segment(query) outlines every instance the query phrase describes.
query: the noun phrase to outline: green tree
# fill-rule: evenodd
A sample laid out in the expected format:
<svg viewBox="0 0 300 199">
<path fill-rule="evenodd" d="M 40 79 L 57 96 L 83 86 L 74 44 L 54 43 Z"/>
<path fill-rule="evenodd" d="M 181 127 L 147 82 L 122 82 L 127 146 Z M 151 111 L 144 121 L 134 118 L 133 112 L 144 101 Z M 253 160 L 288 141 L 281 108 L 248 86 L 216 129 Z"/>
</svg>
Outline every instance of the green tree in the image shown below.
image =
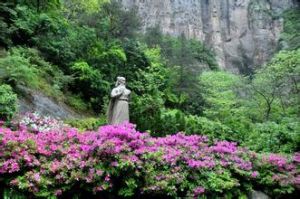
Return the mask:
<svg viewBox="0 0 300 199">
<path fill-rule="evenodd" d="M 96 112 L 100 112 L 102 110 L 103 100 L 103 96 L 107 95 L 108 92 L 109 94 L 109 83 L 103 79 L 104 76 L 99 70 L 95 69 L 87 64 L 86 62 L 76 62 L 71 68 L 75 77 L 75 86 L 73 86 L 73 90 L 77 93 L 79 93 L 84 97 L 87 102 L 91 103 L 91 104 L 93 108 Z"/>
<path fill-rule="evenodd" d="M 120 2 L 114 0 L 103 4 L 100 11 L 92 13 L 84 13 L 80 15 L 79 19 L 79 23 L 87 25 L 95 29 L 98 37 L 106 40 L 110 40 L 121 39 L 121 40 L 128 39 L 133 39 L 137 37 L 139 29 L 141 24 L 140 22 L 140 18 L 138 17 L 136 8 L 132 8 L 127 10 L 123 9 L 123 8 Z M 97 18 L 97 20 L 94 19 Z"/>
<path fill-rule="evenodd" d="M 103 4 L 110 2 L 110 0 L 62 0 L 64 6 L 64 10 L 66 14 L 66 18 L 74 20 L 78 19 L 82 13 L 92 14 L 100 11 Z"/>
<path fill-rule="evenodd" d="M 11 85 L 11 86 L 15 87 L 18 85 L 24 85 L 29 87 L 36 88 L 38 87 L 38 81 L 39 71 L 33 66 L 31 64 L 29 59 L 14 53 L 15 52 L 10 52 L 9 55 L 3 58 L 0 58 L 0 71 L 1 69 L 0 77 L 0 81 L 4 82 Z"/>
<path fill-rule="evenodd" d="M 166 66 L 160 54 L 160 48 L 155 48 L 151 49 L 145 49 L 145 55 L 147 59 L 150 64 L 146 69 L 139 69 L 139 72 L 137 73 L 137 77 L 133 82 L 129 84 L 134 92 L 132 98 L 131 118 L 133 122 L 137 124 L 139 129 L 144 130 L 149 130 L 154 131 L 161 130 L 161 128 L 158 124 L 160 123 L 161 114 L 163 110 L 165 101 L 168 93 L 168 89 L 170 85 L 172 77 L 172 72 Z"/>
<path fill-rule="evenodd" d="M 206 102 L 204 109 L 204 116 L 211 120 L 215 121 L 219 121 L 223 124 L 229 127 L 233 130 L 231 137 L 226 138 L 231 139 L 238 141 L 243 140 L 246 132 L 250 127 L 251 121 L 247 115 L 248 109 L 245 105 L 242 97 L 245 93 L 244 92 L 244 86 L 243 79 L 237 75 L 232 74 L 228 72 L 219 71 L 217 72 L 209 71 L 211 72 L 204 72 L 200 77 L 200 83 L 203 87 L 203 96 Z"/>
<path fill-rule="evenodd" d="M 300 58 L 300 50 L 293 51 L 283 51 L 277 54 L 271 61 L 271 62 L 261 69 L 257 71 L 257 73 L 252 83 L 253 94 L 256 99 L 257 105 L 257 109 L 263 110 L 262 114 L 265 120 L 274 119 L 278 119 L 283 116 L 292 115 L 299 115 L 300 99 Z"/>
</svg>

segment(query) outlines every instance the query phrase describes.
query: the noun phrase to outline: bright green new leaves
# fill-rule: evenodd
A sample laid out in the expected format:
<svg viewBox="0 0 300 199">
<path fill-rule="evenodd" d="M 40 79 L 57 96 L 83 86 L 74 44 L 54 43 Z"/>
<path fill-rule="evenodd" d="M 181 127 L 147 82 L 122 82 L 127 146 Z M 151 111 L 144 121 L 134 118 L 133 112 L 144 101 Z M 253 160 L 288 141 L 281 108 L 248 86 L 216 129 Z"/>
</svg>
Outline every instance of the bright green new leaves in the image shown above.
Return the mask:
<svg viewBox="0 0 300 199">
<path fill-rule="evenodd" d="M 17 110 L 17 95 L 15 94 L 10 86 L 5 84 L 1 84 L 3 85 L 0 85 L 0 120 L 10 120 Z"/>
<path fill-rule="evenodd" d="M 257 104 L 259 109 L 263 111 L 262 116 L 266 121 L 271 117 L 276 120 L 282 116 L 293 115 L 299 115 L 300 99 L 300 79 L 300 49 L 295 51 L 285 51 L 281 52 L 275 56 L 270 63 L 258 71 L 253 82 L 252 87 L 255 94 Z"/>
<path fill-rule="evenodd" d="M 223 124 L 230 127 L 235 130 L 230 139 L 240 139 L 244 136 L 241 132 L 246 130 L 250 122 L 246 114 L 247 110 L 243 103 L 242 99 L 239 95 L 239 92 L 246 92 L 242 90 L 243 86 L 243 82 L 242 78 L 236 75 L 226 72 L 218 71 L 220 72 L 204 72 L 200 77 L 200 84 L 203 85 L 204 100 L 205 100 L 207 105 L 205 107 L 204 114 L 207 118 L 215 121 L 219 121 Z"/>
<path fill-rule="evenodd" d="M 25 85 L 33 88 L 37 88 L 38 86 L 38 70 L 34 67 L 31 66 L 29 59 L 27 59 L 23 57 L 18 55 L 13 54 L 4 58 L 0 58 L 0 70 L 2 71 L 0 75 L 0 81 L 3 81 L 10 84 L 14 86 L 19 85 Z"/>
<path fill-rule="evenodd" d="M 101 7 L 104 3 L 110 2 L 110 0 L 63 0 L 63 4 L 65 4 L 66 8 L 67 9 L 75 14 L 77 13 L 77 14 L 81 11 L 83 11 L 89 13 L 94 13 L 100 11 Z"/>
<path fill-rule="evenodd" d="M 229 112 L 238 102 L 234 89 L 237 85 L 240 80 L 238 76 L 225 72 L 204 72 L 200 77 L 200 84 L 202 84 L 204 88 L 205 95 L 205 99 L 209 105 L 209 109 L 204 112 L 209 117 L 215 117 L 222 118 L 226 117 L 231 114 Z"/>
</svg>

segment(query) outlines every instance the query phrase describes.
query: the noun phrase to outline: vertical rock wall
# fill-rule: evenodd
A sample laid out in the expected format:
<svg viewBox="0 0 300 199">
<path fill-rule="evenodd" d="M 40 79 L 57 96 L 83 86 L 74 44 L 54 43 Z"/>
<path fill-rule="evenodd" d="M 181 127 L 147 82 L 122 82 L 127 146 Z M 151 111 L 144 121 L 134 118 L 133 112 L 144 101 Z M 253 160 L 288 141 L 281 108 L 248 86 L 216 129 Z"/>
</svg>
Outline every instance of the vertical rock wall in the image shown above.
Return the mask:
<svg viewBox="0 0 300 199">
<path fill-rule="evenodd" d="M 284 10 L 297 6 L 297 1 L 293 0 L 119 0 L 126 9 L 133 7 L 137 7 L 143 26 L 143 32 L 149 27 L 159 25 L 164 33 L 177 36 L 183 33 L 189 38 L 195 38 L 205 42 L 209 46 L 213 48 L 217 56 L 218 62 L 221 68 L 235 72 L 242 73 L 246 73 L 250 72 L 257 66 L 261 65 L 271 57 L 276 49 L 283 23 L 281 15 Z"/>
</svg>

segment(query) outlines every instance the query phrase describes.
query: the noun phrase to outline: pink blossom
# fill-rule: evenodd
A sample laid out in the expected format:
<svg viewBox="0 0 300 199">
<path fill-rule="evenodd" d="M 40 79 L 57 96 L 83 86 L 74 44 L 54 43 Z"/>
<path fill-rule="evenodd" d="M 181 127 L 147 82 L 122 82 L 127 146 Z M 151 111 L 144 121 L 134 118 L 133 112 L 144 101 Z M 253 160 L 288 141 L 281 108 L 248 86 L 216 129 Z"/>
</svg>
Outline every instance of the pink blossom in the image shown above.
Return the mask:
<svg viewBox="0 0 300 199">
<path fill-rule="evenodd" d="M 218 141 L 220 142 L 216 142 L 215 146 L 212 146 L 212 150 L 215 152 L 222 153 L 232 153 L 236 152 L 237 149 L 236 144 L 236 143 L 224 141 Z"/>
<path fill-rule="evenodd" d="M 19 183 L 18 179 L 14 179 L 10 181 L 10 184 L 14 186 L 17 186 Z"/>
<path fill-rule="evenodd" d="M 252 179 L 253 178 L 256 178 L 258 175 L 259 177 L 259 175 L 258 171 L 253 171 L 251 174 Z"/>
<path fill-rule="evenodd" d="M 110 180 L 110 175 L 108 175 L 110 174 L 106 175 L 105 180 L 104 178 L 105 182 L 109 182 Z"/>
<path fill-rule="evenodd" d="M 296 185 L 300 185 L 300 175 L 297 175 L 294 180 L 294 184 Z"/>
<path fill-rule="evenodd" d="M 18 186 L 17 177 L 22 176 L 28 183 L 28 191 L 32 192 L 46 189 L 52 190 L 52 194 L 61 195 L 62 189 L 53 189 L 53 185 L 72 184 L 79 184 L 84 186 L 88 183 L 89 188 L 95 192 L 106 190 L 110 191 L 115 182 L 123 184 L 127 182 L 118 182 L 117 180 L 123 180 L 124 173 L 137 176 L 138 180 L 145 182 L 145 186 L 138 188 L 145 192 L 155 192 L 170 188 L 175 192 L 184 181 L 193 184 L 198 183 L 199 188 L 185 187 L 189 193 L 193 193 L 197 196 L 209 191 L 200 186 L 199 177 L 203 178 L 206 173 L 213 172 L 219 175 L 229 172 L 236 174 L 231 176 L 239 184 L 241 179 L 250 178 L 254 181 L 260 175 L 268 168 L 276 187 L 285 184 L 293 186 L 299 186 L 299 153 L 295 154 L 293 158 L 289 158 L 276 154 L 265 155 L 261 162 L 261 154 L 256 153 L 239 146 L 235 143 L 226 141 L 217 141 L 212 144 L 205 136 L 193 135 L 187 135 L 180 133 L 163 137 L 152 137 L 147 133 L 138 132 L 133 124 L 127 123 L 120 125 L 113 125 L 101 126 L 98 131 L 90 131 L 81 133 L 76 129 L 67 127 L 51 128 L 52 120 L 37 121 L 37 116 L 31 115 L 28 121 L 33 121 L 47 127 L 47 130 L 39 128 L 37 132 L 27 129 L 28 123 L 24 128 L 16 130 L 0 127 L 0 174 L 8 175 L 13 180 L 9 182 L 11 186 Z M 41 179 L 45 179 L 54 184 L 38 183 Z M 151 176 L 152 172 L 148 173 L 152 167 L 155 171 L 155 176 Z M 162 181 L 162 185 L 155 185 L 156 181 Z"/>
<path fill-rule="evenodd" d="M 55 191 L 55 195 L 58 196 L 62 195 L 62 191 L 63 190 L 59 189 Z"/>
<path fill-rule="evenodd" d="M 35 173 L 33 176 L 33 177 L 36 182 L 40 182 L 41 178 L 39 173 Z"/>
<path fill-rule="evenodd" d="M 111 166 L 116 167 L 119 165 L 117 161 L 115 161 L 111 163 Z"/>
<path fill-rule="evenodd" d="M 189 167 L 194 168 L 211 168 L 215 166 L 215 163 L 212 161 L 206 161 L 192 160 L 188 160 L 187 163 Z"/>
<path fill-rule="evenodd" d="M 99 176 L 102 176 L 104 172 L 101 170 L 96 170 L 96 174 Z"/>
<path fill-rule="evenodd" d="M 287 163 L 287 162 L 286 158 L 276 154 L 270 154 L 268 158 L 269 163 L 270 163 L 275 166 L 282 167 Z"/>
<path fill-rule="evenodd" d="M 205 192 L 205 188 L 201 187 L 196 187 L 194 190 L 194 197 L 196 197 L 204 193 Z"/>
<path fill-rule="evenodd" d="M 300 152 L 298 152 L 294 154 L 293 160 L 298 163 L 300 163 Z"/>
</svg>

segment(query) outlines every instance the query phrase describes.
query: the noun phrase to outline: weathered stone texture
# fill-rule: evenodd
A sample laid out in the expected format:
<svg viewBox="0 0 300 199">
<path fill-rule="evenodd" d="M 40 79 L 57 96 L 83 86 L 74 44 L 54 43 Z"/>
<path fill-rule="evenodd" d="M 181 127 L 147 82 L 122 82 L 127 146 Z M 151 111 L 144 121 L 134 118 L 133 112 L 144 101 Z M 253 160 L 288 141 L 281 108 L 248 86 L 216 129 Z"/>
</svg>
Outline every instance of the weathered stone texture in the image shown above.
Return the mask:
<svg viewBox="0 0 300 199">
<path fill-rule="evenodd" d="M 205 42 L 209 46 L 213 48 L 217 55 L 217 59 L 220 66 L 225 69 L 235 72 L 240 72 L 244 73 L 249 72 L 269 59 L 277 48 L 278 40 L 282 30 L 283 20 L 281 16 L 283 11 L 297 5 L 296 0 L 119 0 L 126 9 L 135 6 L 137 7 L 143 24 L 143 31 L 158 24 L 164 33 L 177 36 L 183 33 L 190 38 L 195 38 Z"/>
</svg>

